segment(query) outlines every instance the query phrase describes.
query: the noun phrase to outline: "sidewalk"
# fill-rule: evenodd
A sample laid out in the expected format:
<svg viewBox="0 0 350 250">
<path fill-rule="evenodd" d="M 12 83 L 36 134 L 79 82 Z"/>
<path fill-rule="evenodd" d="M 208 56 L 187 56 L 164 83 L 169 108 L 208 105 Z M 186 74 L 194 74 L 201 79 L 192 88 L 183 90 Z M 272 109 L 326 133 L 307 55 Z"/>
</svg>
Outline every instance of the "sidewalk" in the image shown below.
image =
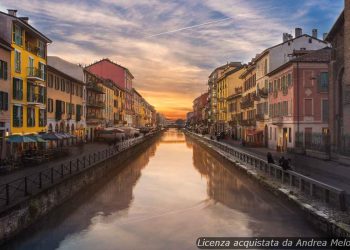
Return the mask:
<svg viewBox="0 0 350 250">
<path fill-rule="evenodd" d="M 288 153 L 284 153 L 278 152 L 274 150 L 266 148 L 254 148 L 246 146 L 242 146 L 240 142 L 229 139 L 224 139 L 219 141 L 238 148 L 245 151 L 262 158 L 266 159 L 267 152 L 271 153 L 276 163 L 278 163 L 278 159 L 283 155 L 285 158 L 290 158 L 293 170 L 300 173 L 333 186 L 337 187 L 344 190 L 350 195 L 350 167 L 346 166 L 334 161 L 326 161 L 318 159 L 303 155 Z"/>
<path fill-rule="evenodd" d="M 78 156 L 85 155 L 87 155 L 91 153 L 100 151 L 107 148 L 109 144 L 103 143 L 89 143 L 87 144 L 86 144 L 74 146 L 69 147 L 70 152 L 67 156 L 58 158 L 53 160 L 49 162 L 46 162 L 37 166 L 31 167 L 24 167 L 9 173 L 8 174 L 0 175 L 0 185 L 22 177 L 27 176 L 33 173 L 36 173 L 41 170 L 69 161 L 70 159 L 74 159 Z"/>
</svg>

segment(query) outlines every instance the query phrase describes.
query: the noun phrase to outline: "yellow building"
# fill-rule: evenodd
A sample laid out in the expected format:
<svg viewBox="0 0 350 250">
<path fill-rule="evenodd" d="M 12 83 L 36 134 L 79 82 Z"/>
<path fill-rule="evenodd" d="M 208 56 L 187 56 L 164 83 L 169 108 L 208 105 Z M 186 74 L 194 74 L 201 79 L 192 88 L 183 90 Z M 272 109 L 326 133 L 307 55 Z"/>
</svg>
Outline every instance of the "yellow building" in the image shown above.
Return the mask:
<svg viewBox="0 0 350 250">
<path fill-rule="evenodd" d="M 17 10 L 9 10 L 7 14 L 0 11 L 0 38 L 11 44 L 12 49 L 11 56 L 11 79 L 12 77 L 10 112 L 11 116 L 10 133 L 15 134 L 38 133 L 36 132 L 45 131 L 46 123 L 46 70 L 47 44 L 52 41 L 30 25 L 28 18 L 21 17 L 17 17 Z"/>
<path fill-rule="evenodd" d="M 113 107 L 114 119 L 114 124 L 117 125 L 122 125 L 123 123 L 123 104 L 124 90 L 119 87 L 116 85 L 114 85 L 114 103 Z"/>
<path fill-rule="evenodd" d="M 141 114 L 142 106 L 142 98 L 141 94 L 139 94 L 134 88 L 132 89 L 133 97 L 132 107 L 133 113 L 133 126 L 137 128 L 141 127 L 142 121 L 141 122 L 142 118 Z"/>
<path fill-rule="evenodd" d="M 218 109 L 217 118 L 217 124 L 218 132 L 226 131 L 231 130 L 229 126 L 229 122 L 231 118 L 228 113 L 228 105 L 227 98 L 233 94 L 234 94 L 235 88 L 242 86 L 242 79 L 240 79 L 240 76 L 244 70 L 243 66 L 241 66 L 236 68 L 228 67 L 223 71 L 221 76 L 217 79 L 217 105 Z"/>
<path fill-rule="evenodd" d="M 104 127 L 109 127 L 113 126 L 114 122 L 114 103 L 115 97 L 114 99 L 115 92 L 115 88 L 113 82 L 108 80 L 105 80 L 98 84 L 98 86 L 102 87 L 103 91 L 105 94 L 102 101 L 101 105 L 104 107 L 103 112 Z"/>
<path fill-rule="evenodd" d="M 47 127 L 49 132 L 55 132 L 68 133 L 76 136 L 79 140 L 83 140 L 85 137 L 86 121 L 83 113 L 84 99 L 84 75 L 83 68 L 77 65 L 64 60 L 55 56 L 48 56 L 47 63 L 48 78 L 47 81 Z"/>
</svg>

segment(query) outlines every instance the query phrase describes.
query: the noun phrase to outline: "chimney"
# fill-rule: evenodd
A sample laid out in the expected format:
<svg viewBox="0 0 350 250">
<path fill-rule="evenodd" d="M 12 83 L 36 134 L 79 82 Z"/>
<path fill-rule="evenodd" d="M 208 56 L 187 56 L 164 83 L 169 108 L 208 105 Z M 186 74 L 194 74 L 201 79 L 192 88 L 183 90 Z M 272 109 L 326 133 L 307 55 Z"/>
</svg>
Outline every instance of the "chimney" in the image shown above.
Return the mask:
<svg viewBox="0 0 350 250">
<path fill-rule="evenodd" d="M 300 36 L 302 36 L 302 29 L 300 28 L 295 28 L 295 38 L 296 38 Z"/>
<path fill-rule="evenodd" d="M 28 23 L 29 19 L 29 17 L 20 17 L 18 18 L 27 23 Z"/>
<path fill-rule="evenodd" d="M 312 29 L 312 37 L 317 38 L 318 38 L 318 33 L 317 29 Z"/>
<path fill-rule="evenodd" d="M 328 35 L 328 33 L 323 33 L 323 40 L 325 40 Z"/>
<path fill-rule="evenodd" d="M 8 10 L 8 14 L 12 16 L 15 16 L 16 17 L 17 10 L 13 9 L 6 9 Z"/>
</svg>

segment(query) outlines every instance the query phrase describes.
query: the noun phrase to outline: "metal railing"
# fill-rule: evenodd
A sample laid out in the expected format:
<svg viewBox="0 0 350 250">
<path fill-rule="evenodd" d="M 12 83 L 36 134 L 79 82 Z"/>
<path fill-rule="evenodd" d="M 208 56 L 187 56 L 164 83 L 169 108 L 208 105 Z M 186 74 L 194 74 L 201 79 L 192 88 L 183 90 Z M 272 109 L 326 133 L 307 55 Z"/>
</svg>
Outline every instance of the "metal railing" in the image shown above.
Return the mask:
<svg viewBox="0 0 350 250">
<path fill-rule="evenodd" d="M 287 184 L 292 188 L 296 188 L 300 192 L 308 196 L 322 201 L 343 211 L 346 211 L 346 194 L 344 190 L 338 188 L 306 176 L 291 170 L 284 170 L 279 166 L 275 164 L 267 163 L 267 161 L 244 151 L 223 143 L 212 140 L 196 134 L 192 132 L 187 132 L 199 139 L 199 140 L 204 141 L 220 149 L 234 157 L 239 162 L 246 166 L 251 167 L 263 174 L 273 178 L 273 180 L 277 181 L 282 184 Z"/>
<path fill-rule="evenodd" d="M 97 165 L 127 149 L 135 145 L 145 141 L 157 133 L 158 132 L 149 133 L 142 137 L 135 138 L 116 144 L 98 152 L 94 152 L 89 154 L 83 155 L 74 159 L 68 160 L 64 163 L 59 164 L 26 176 L 17 179 L 4 184 L 0 185 L 0 211 L 8 209 L 10 205 L 14 205 L 28 198 L 33 195 L 37 194 L 69 177 L 82 172 L 89 168 Z"/>
</svg>

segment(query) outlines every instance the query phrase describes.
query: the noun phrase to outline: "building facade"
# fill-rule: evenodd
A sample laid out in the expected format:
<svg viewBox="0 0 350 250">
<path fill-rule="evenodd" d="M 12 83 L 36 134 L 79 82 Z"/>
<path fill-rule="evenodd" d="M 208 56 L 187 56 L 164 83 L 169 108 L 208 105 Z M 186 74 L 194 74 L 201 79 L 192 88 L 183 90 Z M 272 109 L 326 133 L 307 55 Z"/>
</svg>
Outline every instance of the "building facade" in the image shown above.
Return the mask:
<svg viewBox="0 0 350 250">
<path fill-rule="evenodd" d="M 105 106 L 104 101 L 104 97 L 105 93 L 102 86 L 104 80 L 87 70 L 84 70 L 84 79 L 86 83 L 86 96 L 84 105 L 86 112 L 86 127 L 87 125 L 86 136 L 88 141 L 94 141 L 96 135 L 96 131 L 104 127 L 105 126 L 104 119 L 104 110 Z"/>
<path fill-rule="evenodd" d="M 310 149 L 319 149 L 323 146 L 329 132 L 328 124 L 329 116 L 328 91 L 328 64 L 330 60 L 330 48 L 325 48 L 320 50 L 310 52 L 302 56 L 296 57 L 268 74 L 270 78 L 269 89 L 269 121 L 268 125 L 269 135 L 268 142 L 270 148 L 285 151 L 289 148 L 300 147 Z"/>
<path fill-rule="evenodd" d="M 11 118 L 10 127 L 10 134 L 22 134 L 36 133 L 45 131 L 46 125 L 46 72 L 47 44 L 52 42 L 50 39 L 30 25 L 28 17 L 17 17 L 17 10 L 8 10 L 8 13 L 0 12 L 0 38 L 11 45 L 13 49 L 11 52 L 11 94 L 11 102 L 9 106 Z"/>
<path fill-rule="evenodd" d="M 9 104 L 11 101 L 11 78 L 10 74 L 11 70 L 10 68 L 11 64 L 11 53 L 12 49 L 10 44 L 0 38 L 0 161 L 6 158 L 6 143 L 5 136 L 9 133 L 10 129 L 10 117 L 11 119 L 9 108 Z"/>
<path fill-rule="evenodd" d="M 47 77 L 48 77 L 47 92 L 47 130 L 51 132 L 68 133 L 75 136 L 80 140 L 86 139 L 85 138 L 86 123 L 84 109 L 84 89 L 85 89 L 83 68 L 77 65 L 73 64 L 58 57 L 48 56 Z"/>
<path fill-rule="evenodd" d="M 330 107 L 329 114 L 330 116 L 329 123 L 331 138 L 331 145 L 334 152 L 341 154 L 350 155 L 350 126 L 347 124 L 350 124 L 350 53 L 349 49 L 350 45 L 350 5 L 349 1 L 345 1 L 345 8 L 333 26 L 326 38 L 332 45 L 332 53 L 330 65 L 330 77 L 329 100 Z"/>
<path fill-rule="evenodd" d="M 124 108 L 125 106 L 124 114 L 125 124 L 132 126 L 132 120 L 133 122 L 132 115 L 133 117 L 132 106 L 132 96 L 133 98 L 132 89 L 132 82 L 134 77 L 128 69 L 108 59 L 103 59 L 86 67 L 89 71 L 102 78 L 111 80 L 112 82 L 125 91 L 125 99 Z"/>
</svg>

